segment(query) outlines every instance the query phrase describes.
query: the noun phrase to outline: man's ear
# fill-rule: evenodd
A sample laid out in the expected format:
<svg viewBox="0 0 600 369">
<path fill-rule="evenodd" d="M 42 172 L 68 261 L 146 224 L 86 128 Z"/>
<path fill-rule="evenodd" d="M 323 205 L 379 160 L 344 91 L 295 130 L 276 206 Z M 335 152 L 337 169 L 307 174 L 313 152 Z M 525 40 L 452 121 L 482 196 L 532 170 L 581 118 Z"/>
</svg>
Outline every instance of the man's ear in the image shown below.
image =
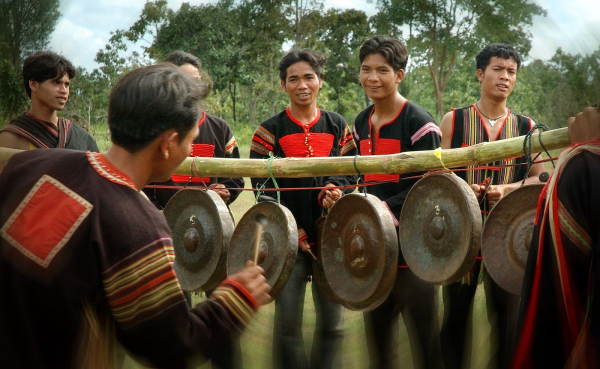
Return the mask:
<svg viewBox="0 0 600 369">
<path fill-rule="evenodd" d="M 483 80 L 483 76 L 484 72 L 480 69 L 477 70 L 477 75 L 479 82 L 482 82 Z"/>
<path fill-rule="evenodd" d="M 179 135 L 175 130 L 171 129 L 162 133 L 159 139 L 159 144 L 160 156 L 165 160 L 169 159 L 170 153 L 170 149 L 175 145 Z"/>
<path fill-rule="evenodd" d="M 33 80 L 34 79 L 30 79 L 29 82 L 29 87 L 32 92 L 37 91 L 38 82 Z"/>
<path fill-rule="evenodd" d="M 281 87 L 285 93 L 286 91 L 287 93 L 285 81 L 284 80 L 280 80 Z"/>
<path fill-rule="evenodd" d="M 396 83 L 400 83 L 402 81 L 405 74 L 405 71 L 403 69 L 399 69 L 396 73 Z"/>
</svg>

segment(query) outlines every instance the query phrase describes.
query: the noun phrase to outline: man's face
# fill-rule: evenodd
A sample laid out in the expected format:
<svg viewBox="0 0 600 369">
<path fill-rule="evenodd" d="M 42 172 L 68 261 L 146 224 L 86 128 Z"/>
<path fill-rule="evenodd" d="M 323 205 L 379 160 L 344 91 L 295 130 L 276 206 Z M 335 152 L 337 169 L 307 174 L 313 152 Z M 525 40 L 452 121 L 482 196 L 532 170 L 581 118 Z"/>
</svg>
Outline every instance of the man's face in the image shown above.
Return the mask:
<svg viewBox="0 0 600 369">
<path fill-rule="evenodd" d="M 177 138 L 172 141 L 169 147 L 169 156 L 164 165 L 160 164 L 160 169 L 164 169 L 166 171 L 160 174 L 160 179 L 154 180 L 155 181 L 165 181 L 169 179 L 182 162 L 185 159 L 190 155 L 192 148 L 192 143 L 199 133 L 198 125 L 195 125 L 180 142 Z"/>
<path fill-rule="evenodd" d="M 59 111 L 63 110 L 68 100 L 70 89 L 70 78 L 68 74 L 62 76 L 58 76 L 53 79 L 49 79 L 42 82 L 30 81 L 30 85 L 32 92 L 32 101 L 35 100 L 50 110 Z"/>
<path fill-rule="evenodd" d="M 392 66 L 388 64 L 386 58 L 382 55 L 378 53 L 374 53 L 366 56 L 361 65 L 360 74 L 360 81 L 363 88 L 371 100 L 379 100 L 384 99 L 397 92 L 397 86 L 401 81 L 404 75 L 404 71 L 402 70 L 395 72 Z"/>
<path fill-rule="evenodd" d="M 281 85 L 283 89 L 289 96 L 291 105 L 299 106 L 305 106 L 316 105 L 316 101 L 319 91 L 322 86 L 322 82 L 309 63 L 302 61 L 290 65 L 287 69 L 286 81 L 281 81 Z"/>
<path fill-rule="evenodd" d="M 491 97 L 496 100 L 506 100 L 511 94 L 516 82 L 517 72 L 517 62 L 512 58 L 506 59 L 499 57 L 492 57 L 484 72 L 480 68 L 477 72 L 479 81 L 481 82 L 481 93 Z"/>
</svg>

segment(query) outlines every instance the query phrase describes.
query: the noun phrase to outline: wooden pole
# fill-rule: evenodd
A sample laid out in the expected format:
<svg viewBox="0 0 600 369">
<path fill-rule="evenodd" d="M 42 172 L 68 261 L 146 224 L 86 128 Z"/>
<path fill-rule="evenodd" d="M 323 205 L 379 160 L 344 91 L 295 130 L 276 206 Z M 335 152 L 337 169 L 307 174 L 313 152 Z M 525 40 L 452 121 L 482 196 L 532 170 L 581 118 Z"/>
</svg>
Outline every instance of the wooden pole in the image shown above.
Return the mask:
<svg viewBox="0 0 600 369">
<path fill-rule="evenodd" d="M 276 177 L 298 178 L 303 177 L 357 174 L 356 168 L 362 174 L 399 174 L 448 168 L 454 168 L 468 165 L 487 164 L 498 160 L 521 156 L 523 155 L 524 136 L 492 142 L 487 142 L 468 147 L 441 151 L 441 158 L 437 158 L 434 151 L 418 151 L 389 155 L 346 157 L 301 158 L 293 158 L 273 159 L 270 164 L 272 173 Z M 208 158 L 197 157 L 185 159 L 176 171 L 177 174 L 192 175 L 196 174 L 205 177 L 269 177 L 269 172 L 267 168 L 268 160 Z M 555 130 L 534 134 L 532 138 L 532 153 L 544 151 L 539 142 L 540 134 L 543 143 L 547 150 L 561 149 L 570 145 L 567 134 L 567 127 Z M 8 160 L 17 150 L 0 148 L 0 166 Z"/>
</svg>

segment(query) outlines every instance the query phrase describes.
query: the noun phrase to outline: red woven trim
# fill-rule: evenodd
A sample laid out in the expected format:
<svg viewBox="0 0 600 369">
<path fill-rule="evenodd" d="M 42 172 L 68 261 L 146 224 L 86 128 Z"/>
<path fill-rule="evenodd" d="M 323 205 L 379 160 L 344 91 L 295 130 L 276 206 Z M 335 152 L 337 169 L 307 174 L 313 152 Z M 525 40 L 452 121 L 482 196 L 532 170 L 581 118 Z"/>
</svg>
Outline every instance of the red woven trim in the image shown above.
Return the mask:
<svg viewBox="0 0 600 369">
<path fill-rule="evenodd" d="M 223 284 L 231 286 L 235 288 L 238 292 L 244 296 L 246 300 L 250 303 L 251 307 L 256 311 L 259 307 L 258 303 L 257 302 L 254 297 L 250 294 L 251 293 L 239 283 L 230 279 L 226 279 L 221 283 Z"/>
<path fill-rule="evenodd" d="M 315 119 L 311 122 L 307 124 L 305 124 L 295 119 L 291 113 L 290 107 L 286 108 L 286 113 L 289 118 L 296 124 L 302 127 L 307 131 L 319 121 L 321 116 L 321 112 L 319 108 L 317 106 L 317 114 Z"/>
<path fill-rule="evenodd" d="M 192 148 L 190 156 L 193 157 L 212 157 L 214 156 L 215 146 L 210 144 L 202 144 L 194 143 L 193 145 L 192 143 Z"/>
<path fill-rule="evenodd" d="M 204 110 L 202 113 L 202 117 L 200 119 L 198 123 L 198 127 L 200 127 L 205 121 L 206 117 L 206 113 Z"/>
</svg>

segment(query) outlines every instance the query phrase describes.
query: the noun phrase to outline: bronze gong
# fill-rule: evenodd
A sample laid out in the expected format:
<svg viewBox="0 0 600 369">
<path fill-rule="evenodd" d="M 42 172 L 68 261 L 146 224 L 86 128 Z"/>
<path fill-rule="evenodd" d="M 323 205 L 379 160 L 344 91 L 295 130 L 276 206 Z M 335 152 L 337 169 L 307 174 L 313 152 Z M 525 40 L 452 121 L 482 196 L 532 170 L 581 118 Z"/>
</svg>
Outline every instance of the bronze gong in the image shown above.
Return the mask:
<svg viewBox="0 0 600 369">
<path fill-rule="evenodd" d="M 282 205 L 271 202 L 263 202 L 255 205 L 246 212 L 235 228 L 230 245 L 227 263 L 227 271 L 229 275 L 233 274 L 242 270 L 248 261 L 254 260 L 254 247 L 256 235 L 256 221 L 261 218 L 263 226 L 260 236 L 260 243 L 257 264 L 265 270 L 266 281 L 271 287 L 270 295 L 274 300 L 284 287 L 292 273 L 298 252 L 298 234 L 296 222 L 290 211 Z"/>
<path fill-rule="evenodd" d="M 340 303 L 340 302 L 337 296 L 331 289 L 325 278 L 322 262 L 321 248 L 322 240 L 323 229 L 326 221 L 326 216 L 320 216 L 315 223 L 316 240 L 316 244 L 313 250 L 316 260 L 311 257 L 313 270 L 313 283 L 317 283 L 327 298 L 331 301 L 336 303 Z"/>
<path fill-rule="evenodd" d="M 361 194 L 349 194 L 338 200 L 330 210 L 323 227 L 320 253 L 324 279 L 329 287 L 325 292 L 333 294 L 330 299 L 339 303 L 351 310 L 364 311 L 373 309 L 383 302 L 392 290 L 397 270 L 398 252 L 397 235 L 392 216 L 386 206 L 376 196 Z"/>
<path fill-rule="evenodd" d="M 175 194 L 168 202 L 163 212 L 166 218 L 172 234 L 175 257 L 174 267 L 182 289 L 187 292 L 200 292 L 214 289 L 226 276 L 226 268 L 227 252 L 234 228 L 234 223 L 229 209 L 219 195 L 212 191 L 193 189 L 183 189 Z"/>
<path fill-rule="evenodd" d="M 407 264 L 413 273 L 422 280 L 434 284 L 445 284 L 457 281 L 465 275 L 475 263 L 480 246 L 482 227 L 482 218 L 477 199 L 473 191 L 465 181 L 453 174 L 441 173 L 425 176 L 416 183 L 409 192 L 401 210 L 399 237 L 400 246 Z"/>
<path fill-rule="evenodd" d="M 538 200 L 544 184 L 531 184 L 521 186 L 502 197 L 491 210 L 485 223 L 482 238 L 481 251 L 485 267 L 494 281 L 505 290 L 515 295 L 520 295 L 524 276 L 524 272 L 531 243 Z"/>
</svg>

